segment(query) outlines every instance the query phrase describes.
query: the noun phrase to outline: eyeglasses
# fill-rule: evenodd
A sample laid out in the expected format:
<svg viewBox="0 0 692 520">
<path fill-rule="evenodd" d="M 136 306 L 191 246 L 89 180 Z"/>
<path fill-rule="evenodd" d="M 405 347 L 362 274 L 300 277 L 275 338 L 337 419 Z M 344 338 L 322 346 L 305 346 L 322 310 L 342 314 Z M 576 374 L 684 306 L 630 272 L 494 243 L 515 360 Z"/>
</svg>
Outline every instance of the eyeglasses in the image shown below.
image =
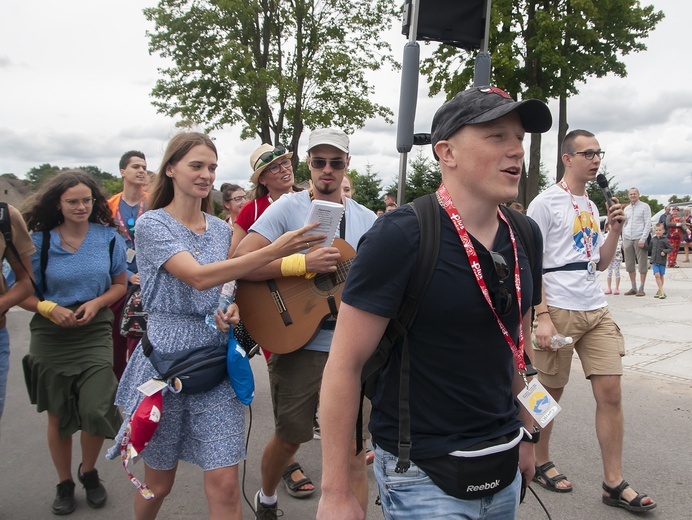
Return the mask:
<svg viewBox="0 0 692 520">
<path fill-rule="evenodd" d="M 238 196 L 230 198 L 229 200 L 239 203 L 243 201 L 248 199 L 247 195 L 242 195 L 244 196 Z"/>
<path fill-rule="evenodd" d="M 275 159 L 287 153 L 286 148 L 281 144 L 277 144 L 274 150 L 263 153 L 255 162 L 254 167 L 255 170 L 262 166 L 266 165 L 270 163 Z"/>
<path fill-rule="evenodd" d="M 573 152 L 568 152 L 567 155 L 583 155 L 586 160 L 593 160 L 596 155 L 602 160 L 603 159 L 605 155 L 605 151 L 601 150 L 602 151 L 595 151 Z"/>
<path fill-rule="evenodd" d="M 329 160 L 322 158 L 310 158 L 310 163 L 312 167 L 318 169 L 322 169 L 326 167 L 327 163 L 329 163 L 330 167 L 335 170 L 342 170 L 346 168 L 346 161 L 342 159 L 329 159 Z"/>
<path fill-rule="evenodd" d="M 281 170 L 288 170 L 291 166 L 291 160 L 285 157 L 282 161 L 272 164 L 264 170 L 267 171 L 273 175 L 279 174 Z"/>
<path fill-rule="evenodd" d="M 86 197 L 79 199 L 65 199 L 61 201 L 70 209 L 75 209 L 81 205 L 83 205 L 86 207 L 91 207 L 96 198 L 90 197 Z"/>
<path fill-rule="evenodd" d="M 506 260 L 501 254 L 494 251 L 489 251 L 494 265 L 495 271 L 499 279 L 499 289 L 495 295 L 495 309 L 499 316 L 505 316 L 510 312 L 513 302 L 512 292 L 504 285 L 504 281 L 509 277 L 510 270 Z"/>
</svg>

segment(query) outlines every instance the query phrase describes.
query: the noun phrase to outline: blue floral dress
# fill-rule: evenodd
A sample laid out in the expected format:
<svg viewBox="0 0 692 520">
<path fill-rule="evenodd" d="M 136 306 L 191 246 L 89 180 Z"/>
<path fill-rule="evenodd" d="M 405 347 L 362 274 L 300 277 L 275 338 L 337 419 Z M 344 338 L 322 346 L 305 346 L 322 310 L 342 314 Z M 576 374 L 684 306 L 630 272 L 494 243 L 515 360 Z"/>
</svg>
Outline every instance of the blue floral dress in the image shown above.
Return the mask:
<svg viewBox="0 0 692 520">
<path fill-rule="evenodd" d="M 147 211 L 136 222 L 137 255 L 144 309 L 148 312 L 147 334 L 154 348 L 167 353 L 199 346 L 227 343 L 228 335 L 209 328 L 205 323 L 205 316 L 217 309 L 220 287 L 199 291 L 181 281 L 163 268 L 163 264 L 178 252 L 187 251 L 202 265 L 227 259 L 231 238 L 230 226 L 218 218 L 206 215 L 207 229 L 202 235 L 195 233 L 178 222 L 163 209 Z M 172 469 L 180 459 L 209 470 L 235 465 L 245 457 L 244 438 L 244 408 L 236 397 L 228 379 L 210 391 L 192 395 L 176 394 L 165 391 L 162 419 L 154 436 L 142 453 L 142 458 L 149 467 L 159 470 Z M 130 417 L 144 397 L 136 388 L 158 374 L 143 353 L 141 343 L 134 352 L 120 381 L 115 404 L 122 406 L 125 415 Z M 124 429 L 124 425 L 107 456 L 112 459 L 119 455 L 119 445 Z"/>
</svg>

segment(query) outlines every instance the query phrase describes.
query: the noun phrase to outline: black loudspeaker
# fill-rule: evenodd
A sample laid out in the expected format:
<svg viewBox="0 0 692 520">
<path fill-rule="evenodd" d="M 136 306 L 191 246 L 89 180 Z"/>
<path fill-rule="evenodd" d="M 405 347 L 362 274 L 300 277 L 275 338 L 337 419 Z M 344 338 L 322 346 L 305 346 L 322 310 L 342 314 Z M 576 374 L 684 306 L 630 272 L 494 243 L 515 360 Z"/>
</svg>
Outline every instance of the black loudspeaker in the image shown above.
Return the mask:
<svg viewBox="0 0 692 520">
<path fill-rule="evenodd" d="M 480 44 L 485 35 L 485 0 L 419 0 L 420 7 L 416 40 L 437 41 L 467 50 L 472 50 L 480 48 Z M 411 20 L 411 6 L 412 0 L 406 0 L 404 8 L 404 15 L 402 33 L 408 37 Z"/>
</svg>

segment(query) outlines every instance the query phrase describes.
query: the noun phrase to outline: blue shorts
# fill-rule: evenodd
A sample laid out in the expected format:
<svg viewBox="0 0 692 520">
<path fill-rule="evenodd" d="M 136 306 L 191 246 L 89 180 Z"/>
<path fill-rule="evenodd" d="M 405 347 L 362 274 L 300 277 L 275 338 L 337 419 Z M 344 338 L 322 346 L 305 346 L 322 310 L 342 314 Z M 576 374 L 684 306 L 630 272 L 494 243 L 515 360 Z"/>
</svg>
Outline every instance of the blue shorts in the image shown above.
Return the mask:
<svg viewBox="0 0 692 520">
<path fill-rule="evenodd" d="M 652 272 L 655 274 L 665 275 L 666 269 L 666 265 L 664 264 L 652 264 Z"/>
<path fill-rule="evenodd" d="M 377 481 L 385 520 L 433 520 L 447 518 L 460 518 L 472 520 L 515 520 L 518 511 L 521 485 L 521 476 L 518 469 L 514 481 L 507 487 L 492 495 L 474 500 L 462 500 L 446 494 L 413 462 L 407 473 L 399 474 L 395 472 L 397 457 L 375 445 L 375 458 L 373 466 Z"/>
</svg>

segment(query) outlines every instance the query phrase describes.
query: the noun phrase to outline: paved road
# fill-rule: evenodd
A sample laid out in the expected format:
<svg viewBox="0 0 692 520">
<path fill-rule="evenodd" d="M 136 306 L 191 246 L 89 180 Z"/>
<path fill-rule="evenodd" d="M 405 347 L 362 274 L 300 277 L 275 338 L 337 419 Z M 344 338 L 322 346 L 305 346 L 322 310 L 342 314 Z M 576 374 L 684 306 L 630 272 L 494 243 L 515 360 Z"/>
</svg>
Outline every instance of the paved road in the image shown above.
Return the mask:
<svg viewBox="0 0 692 520">
<path fill-rule="evenodd" d="M 644 518 L 683 520 L 692 518 L 692 501 L 688 487 L 692 474 L 692 319 L 692 268 L 669 269 L 666 291 L 669 298 L 661 302 L 651 297 L 655 292 L 653 280 L 647 281 L 647 297 L 608 296 L 612 312 L 626 336 L 628 355 L 625 359 L 627 369 L 623 382 L 624 406 L 626 420 L 624 475 L 631 483 L 657 500 L 660 506 Z M 20 359 L 28 351 L 28 313 L 13 309 L 8 318 L 12 344 L 10 383 L 8 399 L 0 428 L 0 520 L 49 519 L 56 479 L 45 441 L 45 414 L 38 415 L 29 404 L 21 374 Z M 536 492 L 555 520 L 632 518 L 629 513 L 604 506 L 600 501 L 601 468 L 599 451 L 594 432 L 594 405 L 589 386 L 576 361 L 571 382 L 562 401 L 563 411 L 557 420 L 553 455 L 559 467 L 575 484 L 575 491 L 567 496 L 550 493 L 536 486 Z M 259 485 L 259 463 L 262 450 L 272 430 L 270 402 L 264 361 L 258 356 L 252 360 L 257 382 L 257 396 L 253 405 L 253 418 L 244 488 L 250 501 Z M 102 511 L 88 509 L 81 491 L 77 492 L 78 506 L 71 518 L 112 520 L 132 517 L 133 488 L 118 462 L 104 460 L 97 466 L 109 492 L 109 502 Z M 202 476 L 198 468 L 181 463 L 174 491 L 163 506 L 160 519 L 205 519 L 208 513 L 202 487 Z M 280 488 L 280 506 L 286 519 L 314 519 L 318 496 L 302 500 L 292 499 Z M 320 441 L 312 441 L 300 448 L 299 459 L 318 486 L 320 474 Z M 518 515 L 520 520 L 547 518 L 530 492 Z M 382 519 L 382 513 L 373 504 L 367 520 Z M 251 520 L 253 516 L 250 506 L 244 505 L 244 520 Z M 375 483 L 371 478 L 371 499 L 376 496 Z M 141 477 L 143 468 L 135 466 L 134 472 Z M 74 468 L 78 463 L 78 449 L 75 449 Z"/>
</svg>

